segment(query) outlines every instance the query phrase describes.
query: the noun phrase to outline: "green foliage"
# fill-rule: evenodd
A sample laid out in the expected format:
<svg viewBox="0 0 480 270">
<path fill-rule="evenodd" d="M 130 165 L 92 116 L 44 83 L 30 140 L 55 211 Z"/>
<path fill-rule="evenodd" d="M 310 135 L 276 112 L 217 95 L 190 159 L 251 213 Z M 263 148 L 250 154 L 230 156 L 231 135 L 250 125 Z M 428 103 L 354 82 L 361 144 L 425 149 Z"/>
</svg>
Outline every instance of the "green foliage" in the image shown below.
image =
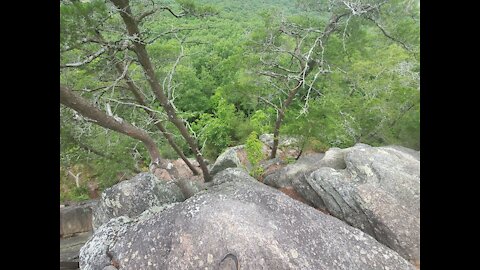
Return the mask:
<svg viewBox="0 0 480 270">
<path fill-rule="evenodd" d="M 269 117 L 265 111 L 263 110 L 257 110 L 250 118 L 250 122 L 253 128 L 258 134 L 262 134 L 270 132 L 272 125 L 272 124 Z"/>
<path fill-rule="evenodd" d="M 178 109 L 182 111 L 195 112 L 208 111 L 211 107 L 209 95 L 212 91 L 207 76 L 201 73 L 198 77 L 196 74 L 196 70 L 191 67 L 180 66 L 178 67 L 175 80 L 181 82 L 177 90 L 175 91 L 177 96 L 175 103 Z"/>
<path fill-rule="evenodd" d="M 247 158 L 251 164 L 252 166 L 251 175 L 255 177 L 256 177 L 260 176 L 263 172 L 263 168 L 259 165 L 260 161 L 264 158 L 264 155 L 262 151 L 263 144 L 258 138 L 258 134 L 254 131 L 246 138 L 245 148 L 247 156 Z"/>
<path fill-rule="evenodd" d="M 218 13 L 218 11 L 214 6 L 210 5 L 200 5 L 202 6 L 197 5 L 195 1 L 191 0 L 175 0 L 181 7 L 187 15 L 199 16 L 200 17 L 210 16 Z"/>
<path fill-rule="evenodd" d="M 195 130 L 199 137 L 199 141 L 205 146 L 203 150 L 204 153 L 207 158 L 213 159 L 220 154 L 223 150 L 232 145 L 233 140 L 234 130 L 236 128 L 236 124 L 239 120 L 236 114 L 234 104 L 228 104 L 222 97 L 216 102 L 216 110 L 214 114 L 205 113 L 200 115 L 199 119 L 191 126 Z"/>
<path fill-rule="evenodd" d="M 87 188 L 83 187 L 78 188 L 74 187 L 71 191 L 63 192 L 61 192 L 60 197 L 60 203 L 65 203 L 63 202 L 71 201 L 75 202 L 88 200 L 89 198 L 88 192 Z"/>
<path fill-rule="evenodd" d="M 95 162 L 92 166 L 95 171 L 100 172 L 96 177 L 99 184 L 100 190 L 110 187 L 116 184 L 122 180 L 128 179 L 130 175 L 133 176 L 133 172 L 125 168 L 125 166 L 117 163 L 112 162 L 98 161 L 100 162 Z M 146 171 L 149 169 L 145 166 L 142 171 Z"/>
<path fill-rule="evenodd" d="M 96 16 L 107 16 L 107 9 L 104 1 L 97 0 L 93 0 L 88 2 L 76 1 L 65 1 L 60 6 L 60 45 L 71 43 L 74 43 L 78 40 L 85 37 L 85 34 L 89 35 L 93 35 L 96 27 L 96 19 L 100 18 Z M 84 29 L 81 33 L 78 29 Z"/>
<path fill-rule="evenodd" d="M 296 161 L 297 160 L 293 157 L 288 156 L 285 158 L 285 162 L 288 164 L 295 163 Z"/>
<path fill-rule="evenodd" d="M 82 186 L 78 187 L 75 187 L 72 192 L 72 196 L 73 200 L 80 201 L 89 199 L 88 193 L 88 189 L 86 187 Z"/>
<path fill-rule="evenodd" d="M 89 199 L 88 192 L 87 188 L 83 187 L 77 188 L 78 187 L 73 187 L 69 190 L 65 191 L 61 191 L 60 198 L 60 203 L 63 203 L 68 201 L 72 201 L 74 202 L 87 200 Z"/>
<path fill-rule="evenodd" d="M 140 167 L 142 163 L 148 155 L 142 145 L 128 137 L 111 131 L 107 132 L 98 126 L 85 124 L 87 126 L 73 126 L 66 121 L 62 121 L 60 132 L 60 164 L 62 168 L 74 168 L 75 172 L 81 172 L 84 180 L 92 181 L 98 183 L 100 189 L 107 188 L 128 176 L 132 175 L 133 169 L 137 163 Z M 70 200 L 74 200 L 84 198 L 79 196 L 79 191 L 73 193 L 74 184 L 64 171 L 65 178 L 63 182 L 65 192 L 70 193 L 63 199 Z M 132 149 L 137 149 L 136 151 L 138 156 L 136 160 L 132 157 Z M 63 111 L 63 120 L 67 119 L 68 111 Z M 84 131 L 83 135 L 79 135 L 80 133 L 77 129 Z M 90 151 L 90 149 L 96 150 L 97 153 Z M 85 131 L 90 129 L 90 134 Z"/>
<path fill-rule="evenodd" d="M 88 167 L 81 164 L 76 165 L 71 167 L 60 167 L 60 192 L 61 190 L 60 202 L 73 201 L 81 201 L 89 199 L 89 194 L 87 186 L 90 181 L 91 177 L 91 168 Z M 71 175 L 69 175 L 68 171 L 75 175 L 79 176 L 80 182 L 80 186 L 77 188 L 75 180 Z"/>
<path fill-rule="evenodd" d="M 186 10 L 195 10 L 196 6 L 195 1 L 193 0 L 174 0 L 178 3 L 179 3 L 182 8 Z"/>
<path fill-rule="evenodd" d="M 245 147 L 248 159 L 253 166 L 256 166 L 262 160 L 264 155 L 262 151 L 263 143 L 258 139 L 258 135 L 254 130 L 248 137 L 246 141 Z"/>
<path fill-rule="evenodd" d="M 306 149 L 304 150 L 310 150 L 316 152 L 325 153 L 329 148 L 329 146 L 325 143 L 315 138 L 313 138 L 308 141 L 308 146 L 304 148 Z"/>
</svg>

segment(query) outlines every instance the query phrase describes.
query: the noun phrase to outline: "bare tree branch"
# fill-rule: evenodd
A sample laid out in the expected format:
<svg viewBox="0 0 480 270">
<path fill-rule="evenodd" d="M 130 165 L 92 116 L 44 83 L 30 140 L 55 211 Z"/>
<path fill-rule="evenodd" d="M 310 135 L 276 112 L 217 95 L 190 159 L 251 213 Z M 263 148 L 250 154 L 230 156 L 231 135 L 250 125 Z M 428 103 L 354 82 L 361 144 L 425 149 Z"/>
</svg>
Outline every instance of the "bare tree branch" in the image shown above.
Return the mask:
<svg viewBox="0 0 480 270">
<path fill-rule="evenodd" d="M 95 59 L 97 58 L 107 51 L 106 47 L 102 47 L 100 50 L 89 56 L 85 59 L 82 61 L 73 63 L 69 63 L 62 65 L 60 65 L 61 68 L 65 68 L 78 67 L 82 66 L 91 62 Z"/>
<path fill-rule="evenodd" d="M 374 5 L 363 3 L 360 1 L 350 2 L 352 1 L 342 1 L 342 2 L 350 11 L 353 16 L 356 16 L 364 14 L 369 12 L 373 10 L 377 10 L 389 0 L 385 0 L 382 2 L 380 2 Z"/>
<path fill-rule="evenodd" d="M 260 61 L 266 66 L 271 66 L 271 67 L 279 69 L 288 73 L 295 74 L 297 74 L 301 71 L 296 71 L 288 69 L 289 68 L 284 67 L 277 63 L 273 62 L 268 62 L 262 59 L 264 58 L 260 57 Z"/>
<path fill-rule="evenodd" d="M 173 95 L 174 89 L 171 85 L 174 73 L 175 73 L 177 65 L 178 65 L 180 61 L 184 56 L 184 49 L 183 44 L 186 38 L 185 36 L 181 41 L 178 37 L 176 33 L 175 36 L 180 43 L 180 52 L 176 60 L 173 65 L 172 69 L 171 70 L 166 77 L 165 77 L 162 85 L 163 89 L 167 89 L 167 96 L 171 103 L 173 104 L 173 102 L 175 98 Z M 167 85 L 165 88 L 165 83 L 168 81 Z"/>
<path fill-rule="evenodd" d="M 154 110 L 146 106 L 135 103 L 130 102 L 126 102 L 111 98 L 107 98 L 107 100 L 112 101 L 119 104 L 131 106 L 141 108 L 148 111 L 159 114 L 160 115 L 163 117 L 166 117 L 165 113 L 160 111 Z"/>
<path fill-rule="evenodd" d="M 347 19 L 345 25 L 344 32 L 343 30 L 342 40 L 343 48 L 344 52 L 346 52 L 346 48 L 345 41 L 346 33 L 350 19 L 351 19 L 352 15 L 350 15 Z"/>
<path fill-rule="evenodd" d="M 184 31 L 196 30 L 203 29 L 209 29 L 213 27 L 189 27 L 187 28 L 174 28 L 170 30 L 163 32 L 151 38 L 147 41 L 145 41 L 146 44 L 150 44 L 154 42 L 158 39 L 162 37 L 167 35 L 172 34 L 178 33 Z"/>
<path fill-rule="evenodd" d="M 268 82 L 269 80 L 269 84 L 270 84 L 279 91 L 287 96 L 288 96 L 288 93 L 283 89 L 274 83 L 271 79 L 272 78 L 267 78 Z"/>
<path fill-rule="evenodd" d="M 77 43 L 66 47 L 60 50 L 61 53 L 67 52 L 78 48 L 80 46 L 89 43 L 93 43 L 97 44 L 106 45 L 106 44 L 100 41 L 93 38 L 84 38 L 79 42 Z"/>
<path fill-rule="evenodd" d="M 140 23 L 144 18 L 153 14 L 157 12 L 159 10 L 157 9 L 153 9 L 143 13 L 136 19 L 137 23 Z"/>
<path fill-rule="evenodd" d="M 308 109 L 309 107 L 308 102 L 310 97 L 310 93 L 313 88 L 313 84 L 316 82 L 318 75 L 322 73 L 324 71 L 320 68 L 319 68 L 317 73 L 314 76 L 313 80 L 310 84 L 306 94 L 305 101 L 304 105 L 297 118 L 304 114 L 308 113 Z M 319 93 L 318 90 L 317 92 Z M 305 86 L 305 83 L 304 84 Z"/>
<path fill-rule="evenodd" d="M 269 105 L 273 107 L 278 111 L 281 109 L 276 105 L 270 101 L 263 97 L 258 95 L 255 95 L 255 97 L 260 99 Z"/>
<path fill-rule="evenodd" d="M 411 52 L 412 50 L 402 41 L 390 35 L 377 21 L 372 18 L 368 16 L 365 16 L 365 18 L 373 22 L 381 31 L 384 35 L 385 36 L 393 41 L 398 43 L 408 51 Z"/>
<path fill-rule="evenodd" d="M 136 20 L 137 23 L 139 23 L 145 18 L 161 10 L 166 10 L 175 17 L 178 18 L 180 18 L 186 15 L 185 13 L 176 14 L 170 7 L 164 6 L 163 7 L 159 7 L 148 11 L 141 14 Z"/>
<path fill-rule="evenodd" d="M 173 12 L 169 7 L 162 7 L 158 9 L 162 10 L 166 10 L 171 13 L 174 17 L 179 18 L 185 16 L 185 13 L 179 14 L 178 15 Z"/>
<path fill-rule="evenodd" d="M 153 164 L 160 164 L 161 157 L 155 142 L 145 131 L 134 126 L 124 121 L 119 121 L 113 117 L 109 116 L 104 112 L 99 109 L 80 96 L 74 93 L 70 88 L 60 85 L 60 103 L 76 111 L 85 117 L 95 120 L 97 124 L 103 127 L 126 135 L 132 138 L 142 141 L 147 149 L 150 155 Z"/>
<path fill-rule="evenodd" d="M 293 76 L 289 74 L 281 74 L 271 71 L 259 71 L 258 74 L 274 78 L 282 78 L 288 81 L 289 80 L 294 79 L 298 81 L 300 81 L 300 79 L 297 75 Z"/>
</svg>

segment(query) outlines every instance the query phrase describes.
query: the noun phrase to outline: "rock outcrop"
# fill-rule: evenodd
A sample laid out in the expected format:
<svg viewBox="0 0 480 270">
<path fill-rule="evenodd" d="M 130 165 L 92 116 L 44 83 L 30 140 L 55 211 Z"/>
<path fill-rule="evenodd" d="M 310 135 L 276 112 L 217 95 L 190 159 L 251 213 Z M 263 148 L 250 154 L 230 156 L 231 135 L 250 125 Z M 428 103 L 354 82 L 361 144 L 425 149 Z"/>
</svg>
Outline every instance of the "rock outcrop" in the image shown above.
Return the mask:
<svg viewBox="0 0 480 270">
<path fill-rule="evenodd" d="M 336 218 L 324 214 L 302 203 L 296 201 L 276 190 L 260 183 L 241 169 L 227 169 L 218 173 L 214 178 L 212 187 L 196 194 L 182 203 L 176 203 L 151 208 L 136 218 L 131 218 L 124 216 L 112 219 L 100 227 L 80 251 L 80 267 L 85 270 L 98 269 L 108 269 L 114 266 L 119 269 L 368 269 L 415 269 L 412 265 L 396 253 L 361 231 L 346 224 Z"/>
<path fill-rule="evenodd" d="M 297 145 L 298 144 L 298 140 L 297 138 L 282 136 L 280 136 L 279 140 L 278 147 L 293 147 Z M 274 139 L 273 133 L 269 133 L 267 134 L 263 134 L 259 136 L 259 140 L 263 142 L 266 145 L 271 148 L 273 147 L 273 143 Z"/>
<path fill-rule="evenodd" d="M 168 181 L 160 180 L 152 174 L 148 173 L 141 173 L 130 179 L 119 183 L 103 191 L 97 205 L 93 211 L 93 228 L 96 229 L 101 225 L 107 222 L 112 218 L 122 216 L 135 217 L 151 207 L 156 206 L 161 206 L 170 203 L 184 201 L 185 197 L 180 187 L 173 181 Z"/>
<path fill-rule="evenodd" d="M 80 233 L 88 232 L 92 230 L 92 208 L 94 208 L 97 202 L 96 200 L 90 200 L 74 205 L 60 208 L 60 237 L 64 238 Z"/>
<path fill-rule="evenodd" d="M 191 178 L 196 178 L 197 180 L 201 178 L 202 172 L 198 162 L 194 159 L 188 159 L 191 164 L 200 175 L 195 176 L 191 170 L 183 160 L 179 158 L 180 159 L 172 160 L 164 159 L 159 167 L 154 169 L 153 174 L 158 178 L 166 181 Z"/>
<path fill-rule="evenodd" d="M 210 169 L 210 173 L 212 176 L 227 168 L 241 168 L 249 172 L 252 168 L 252 166 L 248 160 L 246 151 L 245 150 L 245 145 L 239 145 L 237 146 L 227 148 L 216 160 Z M 278 157 L 283 157 L 280 159 L 291 158 L 295 158 L 299 155 L 300 151 L 297 146 L 298 140 L 292 137 L 284 137 L 282 136 L 279 143 L 279 148 L 277 154 Z M 259 136 L 259 140 L 263 143 L 262 151 L 266 159 L 271 153 L 271 149 L 273 145 L 273 134 L 263 134 Z M 268 160 L 260 164 L 264 170 L 268 170 L 271 165 L 275 165 Z M 280 163 L 284 162 L 277 158 Z"/>
<path fill-rule="evenodd" d="M 210 170 L 210 173 L 212 176 L 225 169 L 228 168 L 242 167 L 246 162 L 244 159 L 242 164 L 241 156 L 243 156 L 238 152 L 243 151 L 244 153 L 244 145 L 239 145 L 237 146 L 228 148 L 219 156 L 218 157 L 213 165 Z"/>
<path fill-rule="evenodd" d="M 284 191 L 285 190 L 293 190 L 301 196 L 308 205 L 322 209 L 326 209 L 322 199 L 312 188 L 305 179 L 305 175 L 310 173 L 319 168 L 323 159 L 325 154 L 321 153 L 314 154 L 302 156 L 297 162 L 288 165 L 270 173 L 266 173 L 264 177 L 264 183 Z"/>
<path fill-rule="evenodd" d="M 396 251 L 406 259 L 418 262 L 420 258 L 419 250 L 420 238 L 420 152 L 399 146 L 373 147 L 363 144 L 356 145 L 345 149 L 333 148 L 326 152 L 324 157 L 309 163 L 292 164 L 265 178 L 265 183 L 280 188 L 291 186 L 305 199 L 313 206 L 327 211 L 334 216 L 363 231 L 374 237 L 379 241 Z"/>
<path fill-rule="evenodd" d="M 79 254 L 81 247 L 91 238 L 93 231 L 79 233 L 74 236 L 66 238 L 60 238 L 60 262 L 66 262 L 64 263 L 75 262 L 78 264 L 79 258 Z"/>
<path fill-rule="evenodd" d="M 277 170 L 275 170 L 270 173 L 264 173 L 264 183 L 270 186 L 278 188 L 282 188 L 292 186 L 292 180 L 305 172 L 314 170 L 318 168 L 321 161 L 324 156 L 324 153 L 317 153 L 315 154 L 303 156 L 298 160 L 295 163 L 289 164 Z"/>
<path fill-rule="evenodd" d="M 346 153 L 344 160 L 347 168 L 340 170 L 324 167 L 317 170 L 306 177 L 307 182 L 323 200 L 327 210 L 335 216 L 358 228 L 362 229 L 409 260 L 416 261 L 420 259 L 419 249 L 420 239 L 420 164 L 415 153 L 411 153 L 391 147 L 372 147 L 365 145 L 358 145 Z"/>
</svg>

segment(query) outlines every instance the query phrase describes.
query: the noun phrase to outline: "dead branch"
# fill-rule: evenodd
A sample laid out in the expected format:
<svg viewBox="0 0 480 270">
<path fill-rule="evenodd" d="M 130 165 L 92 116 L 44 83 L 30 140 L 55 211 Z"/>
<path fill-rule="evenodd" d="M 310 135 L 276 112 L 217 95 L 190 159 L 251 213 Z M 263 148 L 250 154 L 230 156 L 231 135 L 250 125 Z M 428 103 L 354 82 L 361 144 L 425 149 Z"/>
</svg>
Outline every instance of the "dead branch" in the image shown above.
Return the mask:
<svg viewBox="0 0 480 270">
<path fill-rule="evenodd" d="M 82 61 L 77 62 L 73 63 L 69 63 L 62 65 L 59 66 L 62 68 L 66 68 L 79 67 L 89 63 L 100 56 L 107 51 L 107 49 L 106 47 L 102 47 L 100 50 L 94 53 L 87 57 Z"/>
<path fill-rule="evenodd" d="M 136 20 L 137 23 L 139 23 L 145 18 L 157 12 L 158 11 L 166 10 L 167 11 L 172 15 L 177 18 L 180 18 L 186 15 L 186 13 L 180 13 L 178 14 L 173 11 L 170 7 L 163 6 L 161 7 L 155 8 L 146 12 L 145 12 L 138 16 L 138 17 Z"/>
<path fill-rule="evenodd" d="M 408 51 L 411 52 L 412 50 L 402 41 L 394 37 L 387 32 L 377 21 L 372 18 L 368 16 L 365 16 L 365 18 L 373 22 L 381 31 L 384 35 L 385 36 L 391 40 L 397 43 L 398 43 L 404 48 Z"/>
</svg>

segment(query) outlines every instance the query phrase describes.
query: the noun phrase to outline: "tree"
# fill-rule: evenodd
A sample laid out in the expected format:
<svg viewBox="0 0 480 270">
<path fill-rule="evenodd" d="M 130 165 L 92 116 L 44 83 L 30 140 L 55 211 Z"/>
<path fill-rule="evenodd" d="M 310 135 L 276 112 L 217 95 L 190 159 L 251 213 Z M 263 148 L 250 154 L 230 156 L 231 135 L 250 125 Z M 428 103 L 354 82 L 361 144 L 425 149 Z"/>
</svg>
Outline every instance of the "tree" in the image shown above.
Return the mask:
<svg viewBox="0 0 480 270">
<path fill-rule="evenodd" d="M 204 179 L 207 182 L 212 180 L 205 162 L 194 138 L 189 133 L 183 121 L 177 114 L 176 110 L 166 95 L 156 76 L 155 71 L 144 43 L 142 39 L 142 35 L 138 26 L 138 22 L 145 17 L 142 15 L 137 18 L 132 14 L 129 1 L 127 0 L 110 0 L 118 9 L 121 17 L 127 29 L 128 35 L 130 37 L 133 44 L 133 48 L 138 60 L 144 71 L 149 85 L 165 111 L 170 122 L 173 123 L 180 132 L 194 154 L 202 170 Z"/>
<path fill-rule="evenodd" d="M 120 74 L 125 74 L 124 78 L 125 78 L 129 90 L 131 91 L 139 105 L 141 105 L 144 110 L 149 117 L 154 121 L 155 126 L 159 129 L 162 134 L 167 140 L 170 145 L 179 156 L 187 165 L 194 175 L 198 175 L 198 172 L 175 142 L 171 134 L 167 131 L 162 122 L 156 115 L 152 110 L 148 109 L 146 99 L 140 90 L 134 83 L 132 79 L 128 76 L 128 72 L 124 70 L 126 69 L 119 63 L 114 64 Z"/>
<path fill-rule="evenodd" d="M 142 108 L 160 131 L 177 154 L 182 158 L 193 173 L 198 175 L 197 171 L 176 143 L 171 135 L 166 129 L 161 120 L 157 115 L 158 110 L 152 109 L 149 105 L 144 94 L 129 75 L 129 67 L 132 62 L 139 63 L 145 73 L 148 84 L 154 93 L 157 100 L 165 111 L 166 118 L 178 129 L 181 135 L 186 141 L 196 158 L 202 170 L 204 178 L 207 182 L 211 179 L 205 162 L 196 144 L 195 139 L 191 136 L 182 119 L 178 116 L 176 108 L 166 95 L 163 88 L 160 84 L 145 46 L 146 41 L 140 39 L 145 38 L 145 33 L 140 34 L 139 26 L 144 19 L 158 11 L 165 10 L 177 18 L 189 15 L 199 15 L 204 16 L 212 13 L 212 9 L 203 9 L 182 3 L 183 12 L 179 13 L 167 6 L 155 7 L 134 18 L 128 1 L 111 1 L 115 8 L 115 12 L 109 12 L 105 5 L 96 1 L 90 5 L 85 5 L 76 1 L 72 1 L 72 6 L 76 7 L 75 13 L 67 8 L 65 10 L 81 17 L 83 24 L 74 20 L 72 30 L 64 35 L 61 41 L 66 41 L 67 46 L 63 46 L 63 52 L 68 52 L 72 54 L 77 50 L 83 50 L 90 51 L 81 60 L 60 65 L 63 69 L 74 68 L 99 68 L 104 72 L 110 72 L 109 63 L 113 65 L 120 77 L 116 78 L 110 86 L 99 88 L 114 89 L 121 80 L 127 83 L 125 87 L 134 97 L 134 102 L 124 102 L 109 98 L 115 102 Z M 118 13 L 127 27 L 127 33 L 118 36 L 118 24 L 108 26 L 107 21 L 115 21 L 113 14 Z M 70 32 L 78 33 L 74 28 L 78 29 L 79 23 L 85 30 L 85 36 L 80 38 Z M 101 14 L 96 20 L 92 18 L 96 10 Z M 101 96 L 106 92 L 104 91 L 95 98 L 95 103 L 99 102 Z M 101 33 L 103 29 L 108 36 L 106 39 Z M 67 28 L 70 22 L 66 21 L 63 28 Z M 111 28 L 116 29 L 116 33 L 112 34 Z M 124 56 L 122 60 L 119 56 L 121 51 Z M 132 58 L 130 52 L 134 53 L 136 59 Z M 169 32 L 174 33 L 179 31 L 174 29 Z M 158 36 L 149 41 L 153 42 Z M 98 48 L 92 53 L 94 47 Z"/>
<path fill-rule="evenodd" d="M 112 44 L 106 48 L 111 62 L 114 62 L 114 65 L 120 77 L 126 82 L 128 90 L 130 90 L 137 102 L 151 119 L 154 121 L 155 126 L 159 129 L 162 134 L 167 140 L 170 145 L 174 150 L 190 169 L 195 176 L 198 172 L 175 142 L 171 134 L 167 131 L 162 122 L 153 111 L 149 109 L 146 100 L 145 96 L 129 75 L 128 70 L 128 66 L 121 65 L 121 61 L 116 60 L 116 53 L 117 51 Z M 108 43 L 103 36 L 99 30 L 95 28 L 94 35 L 97 41 L 107 45 Z M 81 14 L 89 26 L 96 25 L 92 21 L 90 17 L 85 12 L 81 12 Z M 75 5 L 76 9 L 80 9 L 79 5 Z M 171 13 L 175 15 L 171 10 L 166 7 Z M 146 16 L 150 13 L 146 13 L 142 16 Z"/>
<path fill-rule="evenodd" d="M 345 38 L 348 25 L 355 17 L 358 23 L 373 23 L 389 39 L 402 45 L 405 49 L 410 50 L 409 46 L 403 41 L 391 35 L 379 22 L 382 13 L 381 9 L 388 1 L 336 1 L 299 1 L 299 5 L 306 7 L 321 14 L 321 18 L 330 17 L 325 23 L 320 21 L 316 23 L 306 22 L 294 22 L 283 19 L 278 27 L 273 26 L 269 23 L 271 29 L 264 37 L 260 47 L 262 56 L 261 61 L 263 69 L 258 73 L 268 78 L 268 82 L 279 91 L 278 95 L 272 95 L 258 98 L 275 108 L 277 113 L 274 129 L 274 141 L 270 158 L 275 158 L 277 150 L 280 130 L 284 121 L 287 109 L 300 92 L 304 89 L 302 98 L 306 101 L 300 113 L 306 113 L 308 109 L 308 103 L 313 90 L 319 95 L 323 95 L 314 86 L 320 76 L 331 73 L 331 66 L 333 61 L 328 61 L 326 53 L 329 43 L 329 38 L 334 34 L 342 35 L 345 49 Z M 274 101 L 278 98 L 280 102 Z M 279 98 L 284 95 L 284 99 Z"/>
</svg>

